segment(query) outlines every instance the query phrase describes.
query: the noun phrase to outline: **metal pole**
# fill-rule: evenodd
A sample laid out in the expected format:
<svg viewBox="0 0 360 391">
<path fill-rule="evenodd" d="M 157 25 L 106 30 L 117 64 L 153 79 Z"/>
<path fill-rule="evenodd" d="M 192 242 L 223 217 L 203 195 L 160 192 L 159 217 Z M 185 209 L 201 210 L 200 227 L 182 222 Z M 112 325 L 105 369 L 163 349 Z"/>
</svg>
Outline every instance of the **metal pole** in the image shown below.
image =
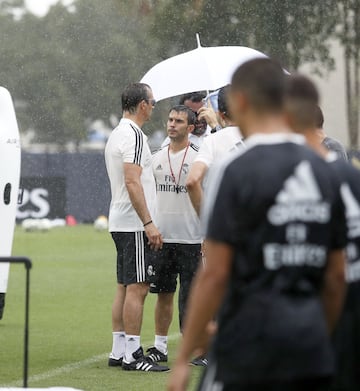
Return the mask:
<svg viewBox="0 0 360 391">
<path fill-rule="evenodd" d="M 30 268 L 25 265 L 26 269 L 26 280 L 25 313 L 25 319 L 24 340 L 24 370 L 23 387 L 26 388 L 28 387 L 28 358 L 29 330 L 29 298 L 30 276 Z"/>
<path fill-rule="evenodd" d="M 26 270 L 26 278 L 25 301 L 25 316 L 24 339 L 24 360 L 23 381 L 23 387 L 28 389 L 28 354 L 29 332 L 29 310 L 30 276 L 30 270 L 32 266 L 30 259 L 23 257 L 0 257 L 0 262 L 11 263 L 24 263 Z"/>
</svg>

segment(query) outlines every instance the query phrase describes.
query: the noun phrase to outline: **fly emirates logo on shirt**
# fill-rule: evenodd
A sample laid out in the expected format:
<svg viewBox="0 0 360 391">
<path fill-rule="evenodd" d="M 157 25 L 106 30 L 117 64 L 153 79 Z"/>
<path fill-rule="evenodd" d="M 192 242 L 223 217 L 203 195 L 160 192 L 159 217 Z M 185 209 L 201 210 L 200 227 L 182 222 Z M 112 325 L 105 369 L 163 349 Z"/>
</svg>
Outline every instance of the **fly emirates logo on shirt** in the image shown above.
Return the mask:
<svg viewBox="0 0 360 391">
<path fill-rule="evenodd" d="M 322 200 L 320 191 L 315 179 L 309 162 L 303 161 L 296 166 L 293 175 L 288 178 L 284 183 L 283 188 L 276 196 L 276 204 L 269 209 L 268 215 L 268 219 L 271 224 L 275 226 L 287 225 L 285 226 L 286 243 L 282 244 L 278 243 L 269 243 L 264 246 L 263 251 L 265 268 L 272 270 L 276 270 L 284 266 L 303 266 L 305 265 L 319 268 L 325 266 L 327 250 L 326 247 L 312 243 L 307 243 L 308 231 L 308 223 L 314 223 L 327 224 L 330 220 L 330 205 Z"/>
<path fill-rule="evenodd" d="M 175 179 L 172 175 L 168 175 L 166 174 L 162 176 L 163 180 L 160 182 L 158 177 L 156 186 L 157 188 L 157 192 L 168 192 L 180 194 L 187 194 L 188 192 L 186 185 L 179 183 L 177 184 Z M 185 178 L 188 173 L 189 169 L 189 165 L 185 163 L 182 168 L 182 173 Z M 158 166 L 157 169 L 159 168 Z"/>
</svg>

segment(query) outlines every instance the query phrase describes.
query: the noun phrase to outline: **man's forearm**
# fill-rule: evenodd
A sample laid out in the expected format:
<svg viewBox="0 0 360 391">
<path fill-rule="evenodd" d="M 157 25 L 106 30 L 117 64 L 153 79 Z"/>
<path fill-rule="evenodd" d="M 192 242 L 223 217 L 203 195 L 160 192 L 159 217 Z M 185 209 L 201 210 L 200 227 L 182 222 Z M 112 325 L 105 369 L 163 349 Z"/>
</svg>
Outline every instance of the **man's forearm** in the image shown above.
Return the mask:
<svg viewBox="0 0 360 391">
<path fill-rule="evenodd" d="M 192 204 L 198 216 L 200 216 L 201 206 L 203 195 L 202 182 L 205 174 L 207 170 L 207 167 L 205 163 L 196 161 L 191 168 L 187 179 L 186 184 L 189 196 Z"/>
<path fill-rule="evenodd" d="M 152 218 L 148 209 L 145 198 L 143 188 L 140 182 L 133 182 L 125 184 L 126 185 L 131 202 L 133 206 L 141 221 L 145 224 L 151 220 Z"/>
<path fill-rule="evenodd" d="M 202 199 L 203 197 L 203 192 L 201 184 L 198 182 L 189 188 L 188 187 L 188 192 L 190 199 L 191 202 L 198 216 L 200 216 Z"/>
</svg>

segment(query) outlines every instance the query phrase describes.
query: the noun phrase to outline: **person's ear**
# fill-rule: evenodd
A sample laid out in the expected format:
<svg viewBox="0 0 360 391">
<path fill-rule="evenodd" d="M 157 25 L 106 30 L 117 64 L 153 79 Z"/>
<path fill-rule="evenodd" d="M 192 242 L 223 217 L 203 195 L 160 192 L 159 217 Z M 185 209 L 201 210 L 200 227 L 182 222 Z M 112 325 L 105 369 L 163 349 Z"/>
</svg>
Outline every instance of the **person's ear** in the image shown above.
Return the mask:
<svg viewBox="0 0 360 391">
<path fill-rule="evenodd" d="M 194 131 L 195 127 L 195 125 L 188 125 L 187 129 L 188 131 L 188 133 L 192 133 Z"/>
<path fill-rule="evenodd" d="M 138 105 L 138 109 L 142 111 L 146 108 L 147 102 L 145 100 L 141 100 L 143 101 L 140 101 Z"/>
</svg>

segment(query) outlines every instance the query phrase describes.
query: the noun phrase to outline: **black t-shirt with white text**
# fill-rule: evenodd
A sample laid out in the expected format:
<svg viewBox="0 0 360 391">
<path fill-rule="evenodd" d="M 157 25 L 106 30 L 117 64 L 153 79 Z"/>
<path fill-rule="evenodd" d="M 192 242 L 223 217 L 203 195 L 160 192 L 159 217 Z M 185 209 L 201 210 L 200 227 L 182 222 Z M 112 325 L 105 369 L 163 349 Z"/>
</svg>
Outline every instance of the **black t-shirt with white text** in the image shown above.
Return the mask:
<svg viewBox="0 0 360 391">
<path fill-rule="evenodd" d="M 339 191 L 340 186 L 336 175 L 326 162 L 304 145 L 302 137 L 288 134 L 255 135 L 246 140 L 247 149 L 214 167 L 210 172 L 208 194 L 203 210 L 202 223 L 208 239 L 227 244 L 234 249 L 234 257 L 226 296 L 219 313 L 219 325 L 213 348 L 217 371 L 217 379 L 226 383 L 252 384 L 331 375 L 335 366 L 320 296 L 321 289 L 329 251 L 344 248 L 346 243 L 344 210 Z"/>
</svg>

